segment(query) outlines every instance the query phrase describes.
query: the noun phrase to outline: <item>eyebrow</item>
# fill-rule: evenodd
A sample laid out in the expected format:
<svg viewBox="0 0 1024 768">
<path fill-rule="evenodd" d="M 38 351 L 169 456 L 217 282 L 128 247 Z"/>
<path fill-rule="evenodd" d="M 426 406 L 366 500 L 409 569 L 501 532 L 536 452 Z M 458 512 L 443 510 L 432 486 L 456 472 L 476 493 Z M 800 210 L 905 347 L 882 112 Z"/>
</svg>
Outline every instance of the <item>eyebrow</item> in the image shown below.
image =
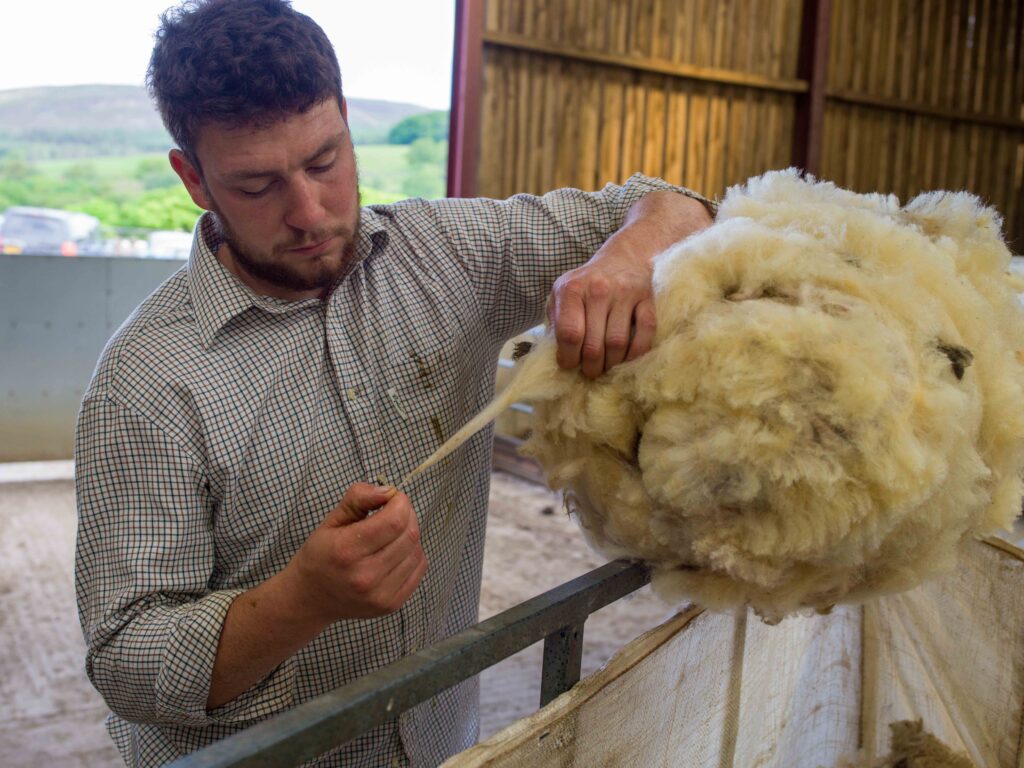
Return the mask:
<svg viewBox="0 0 1024 768">
<path fill-rule="evenodd" d="M 280 175 L 279 170 L 269 169 L 255 169 L 232 172 L 225 175 L 225 179 L 230 182 L 237 182 Z M 328 152 L 340 146 L 342 141 L 342 134 L 340 133 L 327 139 L 310 155 L 300 163 L 303 167 L 309 165 Z"/>
</svg>

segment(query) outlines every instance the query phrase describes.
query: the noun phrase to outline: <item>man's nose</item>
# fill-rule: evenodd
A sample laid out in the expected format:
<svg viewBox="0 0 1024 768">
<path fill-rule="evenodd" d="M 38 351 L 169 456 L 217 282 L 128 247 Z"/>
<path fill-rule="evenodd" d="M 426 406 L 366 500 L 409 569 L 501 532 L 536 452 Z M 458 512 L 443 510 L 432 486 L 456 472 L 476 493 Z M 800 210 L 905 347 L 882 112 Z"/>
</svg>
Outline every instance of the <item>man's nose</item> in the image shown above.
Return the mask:
<svg viewBox="0 0 1024 768">
<path fill-rule="evenodd" d="M 286 213 L 286 223 L 292 228 L 304 231 L 315 231 L 321 227 L 326 217 L 326 211 L 321 203 L 318 185 L 308 179 L 300 179 L 293 184 L 288 199 L 288 209 Z"/>
</svg>

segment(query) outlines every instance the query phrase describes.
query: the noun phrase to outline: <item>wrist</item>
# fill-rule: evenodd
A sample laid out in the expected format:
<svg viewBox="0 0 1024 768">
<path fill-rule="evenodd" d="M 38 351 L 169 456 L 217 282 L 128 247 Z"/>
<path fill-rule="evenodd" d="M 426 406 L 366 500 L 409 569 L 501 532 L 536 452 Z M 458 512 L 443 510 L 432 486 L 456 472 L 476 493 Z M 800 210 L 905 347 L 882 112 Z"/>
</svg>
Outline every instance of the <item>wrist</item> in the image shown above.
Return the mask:
<svg viewBox="0 0 1024 768">
<path fill-rule="evenodd" d="M 266 581 L 260 588 L 264 590 L 264 599 L 269 601 L 273 607 L 273 613 L 283 625 L 291 628 L 298 634 L 312 638 L 324 631 L 333 621 L 316 601 L 313 592 L 303 581 L 293 563 L 289 563 L 285 568 Z"/>
</svg>

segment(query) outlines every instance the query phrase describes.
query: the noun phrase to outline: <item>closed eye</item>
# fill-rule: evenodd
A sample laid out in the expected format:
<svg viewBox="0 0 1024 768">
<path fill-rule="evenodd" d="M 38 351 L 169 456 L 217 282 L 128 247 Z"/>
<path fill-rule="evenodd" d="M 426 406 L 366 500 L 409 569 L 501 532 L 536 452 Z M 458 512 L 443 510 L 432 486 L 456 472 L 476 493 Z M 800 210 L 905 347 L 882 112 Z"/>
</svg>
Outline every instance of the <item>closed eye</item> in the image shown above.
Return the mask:
<svg viewBox="0 0 1024 768">
<path fill-rule="evenodd" d="M 328 163 L 322 165 L 312 166 L 308 170 L 314 173 L 324 173 L 332 169 L 335 164 L 335 160 L 333 160 Z"/>
<path fill-rule="evenodd" d="M 271 188 L 272 184 L 268 184 L 263 188 L 259 190 L 253 191 L 243 190 L 245 189 L 239 190 L 244 196 L 251 198 L 258 198 L 264 196 Z"/>
</svg>

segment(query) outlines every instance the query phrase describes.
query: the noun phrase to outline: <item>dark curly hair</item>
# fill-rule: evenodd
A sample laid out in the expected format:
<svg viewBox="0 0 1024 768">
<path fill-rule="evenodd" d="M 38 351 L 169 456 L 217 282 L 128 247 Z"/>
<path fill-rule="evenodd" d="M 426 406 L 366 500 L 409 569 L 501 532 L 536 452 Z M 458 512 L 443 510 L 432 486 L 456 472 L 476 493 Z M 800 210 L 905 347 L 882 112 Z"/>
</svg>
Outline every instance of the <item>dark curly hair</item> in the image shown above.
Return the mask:
<svg viewBox="0 0 1024 768">
<path fill-rule="evenodd" d="M 235 127 L 246 125 L 265 127 L 289 115 L 300 113 L 334 96 L 341 105 L 342 93 L 340 70 L 335 52 L 325 33 L 312 19 L 294 10 L 288 0 L 190 0 L 163 13 L 146 76 L 147 89 L 159 108 L 165 127 L 193 165 L 199 168 L 195 148 L 199 129 L 210 122 Z"/>
</svg>

